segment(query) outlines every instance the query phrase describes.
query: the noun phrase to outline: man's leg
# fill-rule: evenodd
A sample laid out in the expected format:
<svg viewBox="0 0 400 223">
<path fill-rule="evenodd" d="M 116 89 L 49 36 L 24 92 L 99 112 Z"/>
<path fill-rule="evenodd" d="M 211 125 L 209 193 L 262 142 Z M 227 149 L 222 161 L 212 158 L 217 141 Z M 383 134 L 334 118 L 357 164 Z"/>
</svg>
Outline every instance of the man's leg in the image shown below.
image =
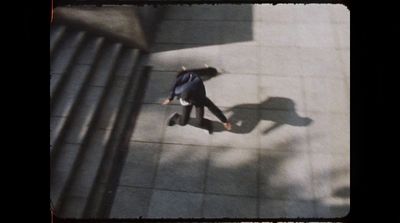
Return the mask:
<svg viewBox="0 0 400 223">
<path fill-rule="evenodd" d="M 189 106 L 182 106 L 182 115 L 181 115 L 177 113 L 176 112 L 171 115 L 168 121 L 168 125 L 171 126 L 172 126 L 178 123 L 178 124 L 182 125 L 182 126 L 187 124 L 190 117 L 190 114 L 192 109 L 192 105 L 187 105 Z"/>
<path fill-rule="evenodd" d="M 205 105 L 222 123 L 223 121 L 224 128 L 228 130 L 231 130 L 232 126 L 230 122 L 228 122 L 227 118 L 225 116 L 222 112 L 210 99 L 206 97 L 204 103 L 205 101 Z"/>
<path fill-rule="evenodd" d="M 196 106 L 196 111 L 197 125 L 198 123 L 199 127 L 204 128 L 208 130 L 211 135 L 213 131 L 211 123 L 209 120 L 204 119 L 204 106 Z"/>
<path fill-rule="evenodd" d="M 183 126 L 187 124 L 189 120 L 191 111 L 193 106 L 194 105 L 188 105 L 186 106 L 182 106 L 182 112 L 183 114 L 179 117 L 179 121 L 178 123 Z"/>
<path fill-rule="evenodd" d="M 207 97 L 205 99 L 205 106 L 218 118 L 221 122 L 226 123 L 227 121 L 227 119 L 220 109 Z"/>
</svg>

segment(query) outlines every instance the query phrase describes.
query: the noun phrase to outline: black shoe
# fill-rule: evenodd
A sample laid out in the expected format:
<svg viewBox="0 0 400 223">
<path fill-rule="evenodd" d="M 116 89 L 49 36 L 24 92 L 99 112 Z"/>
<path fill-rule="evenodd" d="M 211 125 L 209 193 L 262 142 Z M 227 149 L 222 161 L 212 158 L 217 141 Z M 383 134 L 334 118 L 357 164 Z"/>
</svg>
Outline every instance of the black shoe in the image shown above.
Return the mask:
<svg viewBox="0 0 400 223">
<path fill-rule="evenodd" d="M 175 121 L 176 118 L 179 117 L 179 114 L 175 112 L 176 113 L 174 113 L 169 117 L 168 122 L 168 126 L 172 126 L 176 124 Z"/>
<path fill-rule="evenodd" d="M 213 126 L 211 125 L 208 126 L 208 131 L 210 135 L 213 134 Z"/>
<path fill-rule="evenodd" d="M 202 128 L 208 131 L 209 134 L 213 134 L 213 127 L 211 122 L 207 120 L 205 120 L 202 125 Z"/>
</svg>

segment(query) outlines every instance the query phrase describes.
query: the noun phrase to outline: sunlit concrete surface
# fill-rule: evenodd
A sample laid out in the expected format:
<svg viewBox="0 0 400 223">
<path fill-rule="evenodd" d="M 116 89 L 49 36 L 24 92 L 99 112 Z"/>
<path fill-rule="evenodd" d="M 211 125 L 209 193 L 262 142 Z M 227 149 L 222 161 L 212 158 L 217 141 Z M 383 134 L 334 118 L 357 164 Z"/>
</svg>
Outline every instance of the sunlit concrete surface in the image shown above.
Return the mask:
<svg viewBox="0 0 400 223">
<path fill-rule="evenodd" d="M 253 218 L 266 217 L 342 217 L 348 213 L 350 202 L 350 55 L 350 12 L 345 6 L 331 4 L 287 5 L 231 5 L 171 6 L 167 9 L 156 36 L 148 64 L 153 68 L 138 119 L 132 136 L 129 151 L 118 186 L 110 217 L 121 218 L 136 218 L 141 216 L 146 218 L 211 217 Z M 167 116 L 182 109 L 177 102 L 167 106 L 159 105 L 167 96 L 177 70 L 183 65 L 189 68 L 201 68 L 205 63 L 216 68 L 222 73 L 204 82 L 208 97 L 221 108 L 234 125 L 232 131 L 224 131 L 216 118 L 207 110 L 205 116 L 214 121 L 215 132 L 210 136 L 205 130 L 190 125 L 167 127 Z"/>
</svg>

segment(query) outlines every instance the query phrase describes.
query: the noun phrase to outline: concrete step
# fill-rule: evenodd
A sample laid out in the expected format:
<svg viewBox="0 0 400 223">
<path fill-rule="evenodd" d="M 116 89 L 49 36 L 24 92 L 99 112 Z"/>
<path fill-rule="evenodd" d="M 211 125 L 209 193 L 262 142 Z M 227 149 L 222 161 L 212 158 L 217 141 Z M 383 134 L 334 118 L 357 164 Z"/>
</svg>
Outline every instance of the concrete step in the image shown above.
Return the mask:
<svg viewBox="0 0 400 223">
<path fill-rule="evenodd" d="M 66 29 L 63 35 L 60 36 L 58 41 L 57 48 L 52 50 L 53 51 L 50 58 L 50 99 L 54 98 L 58 95 L 62 85 L 65 83 L 68 76 L 67 74 L 71 72 L 71 68 L 75 60 L 75 56 L 83 49 L 80 46 L 85 44 L 86 36 L 86 32 L 73 30 L 71 29 Z M 55 100 L 51 100 L 51 106 L 54 101 Z"/>
<path fill-rule="evenodd" d="M 72 181 L 61 209 L 61 214 L 66 217 L 71 218 L 83 218 L 85 208 L 99 169 L 102 160 L 111 138 L 111 132 L 115 127 L 117 115 L 126 102 L 123 99 L 124 93 L 129 86 L 128 85 L 129 76 L 134 75 L 135 61 L 137 61 L 139 56 L 139 51 L 132 49 L 125 49 L 117 64 L 116 76 L 113 81 L 104 103 L 100 109 L 99 107 L 100 114 L 95 118 L 98 120 L 94 126 L 90 131 L 93 132 L 85 146 L 84 150 L 80 157 L 80 161 L 74 171 Z"/>
<path fill-rule="evenodd" d="M 59 144 L 56 144 L 57 148 L 56 155 L 53 148 L 51 155 L 51 168 L 58 172 L 63 172 L 58 175 L 52 175 L 52 182 L 56 182 L 58 187 L 52 195 L 52 199 L 57 209 L 60 207 L 62 200 L 62 194 L 67 186 L 71 176 L 71 172 L 76 162 L 77 162 L 83 140 L 87 134 L 88 127 L 93 119 L 95 111 L 100 104 L 106 85 L 113 73 L 113 70 L 121 48 L 121 44 L 115 43 L 107 43 L 104 47 L 102 53 L 94 65 L 84 65 L 87 66 L 93 67 L 93 71 L 90 76 L 85 75 L 81 76 L 75 76 L 71 81 L 72 84 L 76 80 L 78 84 L 71 86 L 73 87 L 78 86 L 79 89 L 75 92 L 74 96 L 70 101 L 69 111 L 74 113 L 68 115 L 68 118 L 61 119 L 62 123 L 61 131 L 66 133 L 61 132 L 57 135 L 57 139 L 62 138 Z M 64 156 L 69 157 L 69 162 L 63 162 Z M 92 83 L 103 85 L 102 87 L 96 86 L 91 86 Z M 71 145 L 75 145 L 76 149 L 70 149 Z M 72 107 L 77 108 L 72 111 Z"/>
<path fill-rule="evenodd" d="M 140 107 L 140 103 L 143 96 L 143 91 L 148 80 L 147 69 L 142 67 L 142 65 L 138 65 L 137 75 L 133 76 L 129 83 L 129 86 L 124 97 L 124 104 L 116 121 L 116 125 L 113 129 L 109 143 L 101 162 L 92 190 L 89 200 L 85 209 L 85 218 L 101 218 L 108 217 L 108 205 L 112 203 L 112 197 L 108 197 L 108 189 L 114 185 L 114 181 L 118 180 L 121 169 L 118 169 L 121 164 L 117 162 L 124 162 L 121 159 L 121 150 L 126 150 L 125 146 L 128 145 L 129 137 L 132 133 L 133 128 L 135 119 L 135 113 Z M 115 166 L 119 166 L 116 169 Z"/>
<path fill-rule="evenodd" d="M 58 85 L 54 84 L 54 88 L 60 88 L 58 97 L 53 96 L 51 106 L 51 122 L 52 130 L 50 136 L 50 143 L 53 149 L 62 135 L 63 131 L 68 119 L 70 118 L 69 115 L 78 102 L 78 97 L 82 89 L 85 82 L 89 79 L 93 69 L 93 64 L 98 56 L 100 55 L 104 39 L 96 37 L 92 37 L 87 39 L 87 43 L 82 47 L 81 54 L 77 56 L 70 67 L 70 72 L 64 74 L 64 77 L 58 77 L 59 79 L 63 78 L 65 83 L 63 85 L 59 84 Z"/>
<path fill-rule="evenodd" d="M 50 96 L 53 100 L 56 96 L 56 92 L 59 92 L 63 85 L 69 78 L 71 72 L 76 65 L 89 65 L 93 64 L 98 53 L 102 45 L 104 38 L 100 37 L 94 37 L 86 34 L 86 39 L 80 46 L 76 46 L 80 48 L 74 52 L 74 55 L 70 55 L 66 54 L 66 57 L 73 57 L 70 59 L 63 61 L 69 64 L 67 65 L 61 65 L 62 60 L 58 66 L 66 66 L 66 68 L 62 68 L 63 72 L 55 72 L 51 73 L 50 90 Z M 55 70 L 60 68 L 55 68 L 51 67 L 51 69 Z M 69 53 L 71 50 L 68 49 L 66 52 Z M 62 52 L 62 49 L 58 50 Z"/>
<path fill-rule="evenodd" d="M 65 72 L 76 54 L 80 48 L 81 44 L 85 38 L 86 32 L 82 31 L 78 31 L 69 29 L 67 29 L 59 42 L 57 49 L 53 54 L 50 59 L 50 74 L 61 74 Z"/>
<path fill-rule="evenodd" d="M 53 53 L 56 49 L 62 37 L 66 30 L 66 27 L 62 25 L 61 25 L 53 24 L 55 25 L 51 25 L 50 30 L 50 57 L 51 57 Z"/>
<path fill-rule="evenodd" d="M 109 86 L 114 75 L 115 74 L 114 69 L 121 50 L 121 43 L 114 43 L 106 46 L 104 53 L 100 56 L 98 62 L 95 67 L 87 86 L 85 94 L 81 96 L 81 102 L 79 106 L 76 111 L 74 118 L 71 120 L 71 124 L 65 136 L 64 142 L 69 143 L 76 143 L 81 144 L 87 133 L 89 127 L 92 121 L 95 114 L 101 103 L 102 99 L 107 91 L 107 87 Z"/>
</svg>

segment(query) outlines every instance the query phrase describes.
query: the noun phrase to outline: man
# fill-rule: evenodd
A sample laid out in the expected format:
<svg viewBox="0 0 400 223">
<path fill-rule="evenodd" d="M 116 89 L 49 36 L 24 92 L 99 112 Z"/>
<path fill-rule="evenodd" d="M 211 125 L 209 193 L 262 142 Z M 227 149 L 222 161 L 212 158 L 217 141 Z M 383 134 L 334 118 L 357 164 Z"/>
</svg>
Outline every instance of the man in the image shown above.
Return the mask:
<svg viewBox="0 0 400 223">
<path fill-rule="evenodd" d="M 169 126 L 173 126 L 177 123 L 183 126 L 188 123 L 191 111 L 194 105 L 196 108 L 196 115 L 199 126 L 208 129 L 209 133 L 212 134 L 212 127 L 210 122 L 206 122 L 204 118 L 204 107 L 206 107 L 223 123 L 225 130 L 231 130 L 231 123 L 227 119 L 220 109 L 206 96 L 206 91 L 203 82 L 199 76 L 195 71 L 187 71 L 185 67 L 182 67 L 182 71 L 178 73 L 177 77 L 168 97 L 162 104 L 164 105 L 168 104 L 173 100 L 175 96 L 179 98 L 181 105 L 183 106 L 182 115 L 175 113 L 169 118 L 168 123 Z M 215 68 L 210 68 L 206 65 L 206 69 L 213 69 Z"/>
</svg>

